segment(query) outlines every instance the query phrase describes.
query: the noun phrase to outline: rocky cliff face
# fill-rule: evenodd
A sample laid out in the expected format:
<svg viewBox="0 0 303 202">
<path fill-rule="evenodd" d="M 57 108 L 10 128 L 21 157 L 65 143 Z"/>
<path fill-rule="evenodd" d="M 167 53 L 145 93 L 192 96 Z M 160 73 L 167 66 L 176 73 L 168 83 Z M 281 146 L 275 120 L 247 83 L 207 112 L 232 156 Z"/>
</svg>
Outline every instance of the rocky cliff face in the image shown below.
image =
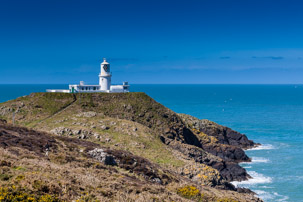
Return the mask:
<svg viewBox="0 0 303 202">
<path fill-rule="evenodd" d="M 228 182 L 235 180 L 244 180 L 250 177 L 244 169 L 237 163 L 250 160 L 243 150 L 256 145 L 244 135 L 230 129 L 207 120 L 200 120 L 191 116 L 175 113 L 152 99 L 143 93 L 113 94 L 98 93 L 94 94 L 83 94 L 38 93 L 0 104 L 0 116 L 9 123 L 12 111 L 16 112 L 16 123 L 21 126 L 25 126 L 54 134 L 61 138 L 55 138 L 58 146 L 66 143 L 66 137 L 78 140 L 77 144 L 82 145 L 84 138 L 90 146 L 83 146 L 88 156 L 104 164 L 120 168 L 145 177 L 147 181 L 166 187 L 170 184 L 184 183 L 188 180 L 198 186 L 221 189 L 229 190 L 238 196 L 235 191 L 249 191 L 241 189 L 237 189 Z M 250 195 L 243 194 L 243 198 L 239 197 L 237 201 L 246 201 L 249 195 L 251 201 L 258 200 Z M 207 192 L 208 195 L 212 195 L 216 198 L 223 196 Z M 19 144 L 27 145 L 18 139 L 14 147 Z M 9 146 L 1 145 L 7 150 L 10 146 L 10 142 L 5 142 Z M 45 142 L 37 142 L 42 146 Z M 147 167 L 137 166 L 142 164 Z"/>
<path fill-rule="evenodd" d="M 182 119 L 187 125 L 187 126 L 191 128 L 202 132 L 208 135 L 209 136 L 215 137 L 218 143 L 223 144 L 234 146 L 236 146 L 243 149 L 248 149 L 256 146 L 257 144 L 247 138 L 246 135 L 242 134 L 227 127 L 223 126 L 211 121 L 204 119 L 201 120 L 195 117 L 189 115 L 183 114 L 179 114 L 179 115 Z"/>
</svg>

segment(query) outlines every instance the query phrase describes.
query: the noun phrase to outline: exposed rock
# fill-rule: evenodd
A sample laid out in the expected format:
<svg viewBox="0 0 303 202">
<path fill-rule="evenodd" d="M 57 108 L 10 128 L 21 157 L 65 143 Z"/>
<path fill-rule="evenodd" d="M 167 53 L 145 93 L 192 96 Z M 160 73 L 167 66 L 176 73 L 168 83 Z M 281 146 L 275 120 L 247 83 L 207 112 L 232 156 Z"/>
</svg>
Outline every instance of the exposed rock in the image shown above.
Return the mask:
<svg viewBox="0 0 303 202">
<path fill-rule="evenodd" d="M 50 131 L 52 133 L 56 135 L 63 136 L 71 136 L 73 135 L 78 136 L 79 139 L 88 139 L 90 137 L 95 135 L 92 131 L 77 129 L 72 130 L 68 128 L 62 127 L 57 127 L 59 128 L 55 128 Z"/>
<path fill-rule="evenodd" d="M 64 119 L 56 121 L 53 123 L 61 123 L 67 121 L 67 119 Z"/>
<path fill-rule="evenodd" d="M 218 157 L 207 152 L 200 148 L 191 145 L 183 144 L 179 144 L 179 143 L 175 141 L 171 141 L 169 144 L 172 148 L 177 150 L 189 157 L 193 159 L 198 163 L 202 163 L 212 167 L 218 170 L 224 179 L 230 182 L 231 181 L 241 181 L 249 179 L 250 177 L 247 173 L 245 169 L 240 166 L 236 163 L 235 162 L 225 161 L 219 157 Z"/>
<path fill-rule="evenodd" d="M 74 135 L 78 135 L 81 134 L 82 130 L 80 130 L 74 129 L 76 130 L 72 130 L 72 132 Z"/>
<path fill-rule="evenodd" d="M 152 179 L 152 181 L 159 184 L 163 184 L 162 183 L 161 179 L 157 178 Z"/>
<path fill-rule="evenodd" d="M 179 173 L 182 175 L 184 175 L 197 182 L 201 184 L 201 185 L 205 185 L 215 187 L 220 187 L 225 188 L 227 183 L 218 171 L 219 170 L 214 169 L 211 167 L 204 164 L 196 163 L 194 164 L 189 164 L 179 169 Z"/>
<path fill-rule="evenodd" d="M 63 127 L 57 127 L 59 128 L 55 128 L 52 130 L 50 132 L 56 135 L 71 135 L 73 134 L 71 129 Z"/>
<path fill-rule="evenodd" d="M 252 148 L 255 144 L 252 140 L 248 140 L 246 136 L 239 133 L 228 128 L 207 120 L 200 120 L 196 118 L 189 115 L 184 114 L 180 114 L 180 116 L 188 128 L 189 128 L 195 133 L 199 140 L 201 144 L 201 148 L 212 154 L 221 158 L 228 161 L 239 162 L 245 162 L 250 161 L 250 158 L 247 156 L 242 148 L 247 148 L 247 145 L 251 145 Z M 206 123 L 213 125 L 212 130 L 217 131 L 220 135 L 220 131 L 225 134 L 226 131 L 233 131 L 229 133 L 230 135 L 225 137 L 226 141 L 222 141 L 222 136 L 212 134 L 216 132 L 210 133 L 205 128 Z M 246 143 L 246 146 L 239 142 L 238 144 L 235 143 L 237 138 L 235 137 L 240 137 L 239 141 L 242 140 Z M 235 136 L 231 135 L 235 134 Z"/>
<path fill-rule="evenodd" d="M 13 111 L 13 109 L 9 107 L 2 106 L 0 109 L 0 116 L 5 116 L 12 113 Z"/>
<path fill-rule="evenodd" d="M 78 117 L 91 118 L 96 116 L 98 114 L 96 112 L 90 111 L 88 112 L 83 112 L 76 115 Z"/>
<path fill-rule="evenodd" d="M 215 137 L 218 141 L 218 143 L 236 146 L 238 146 L 244 149 L 254 147 L 255 143 L 247 138 L 247 136 L 231 129 L 227 127 L 223 126 L 211 121 L 204 119 L 201 120 L 195 117 L 189 115 L 183 114 L 179 114 L 179 115 L 186 124 L 190 127 L 205 133 L 206 134 Z"/>
<path fill-rule="evenodd" d="M 103 130 L 109 130 L 111 128 L 105 125 L 101 125 L 100 128 Z"/>
<path fill-rule="evenodd" d="M 114 157 L 111 155 L 109 155 L 102 149 L 95 148 L 95 149 L 88 152 L 89 155 L 99 161 L 105 164 L 106 165 L 117 165 L 117 164 Z"/>
<path fill-rule="evenodd" d="M 101 136 L 99 135 L 101 134 L 95 133 L 93 135 L 95 139 L 100 139 Z"/>
<path fill-rule="evenodd" d="M 78 138 L 81 139 L 87 139 L 88 138 L 85 134 L 81 134 Z"/>
<path fill-rule="evenodd" d="M 234 146 L 227 145 L 221 144 L 203 144 L 202 148 L 214 155 L 226 160 L 231 161 L 231 160 L 237 162 L 250 161 L 250 159 L 241 148 Z"/>
</svg>

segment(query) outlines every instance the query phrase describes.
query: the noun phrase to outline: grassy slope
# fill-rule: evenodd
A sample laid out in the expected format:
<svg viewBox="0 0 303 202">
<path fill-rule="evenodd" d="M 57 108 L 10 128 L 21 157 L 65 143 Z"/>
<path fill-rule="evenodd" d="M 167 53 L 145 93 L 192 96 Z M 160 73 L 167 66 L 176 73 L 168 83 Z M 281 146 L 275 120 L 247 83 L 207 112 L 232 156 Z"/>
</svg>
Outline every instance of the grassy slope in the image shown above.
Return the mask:
<svg viewBox="0 0 303 202">
<path fill-rule="evenodd" d="M 152 129 L 138 123 L 129 120 L 139 117 L 139 111 L 146 111 L 151 118 L 155 120 L 159 119 L 167 122 L 167 120 L 160 115 L 169 110 L 154 101 L 144 93 L 114 94 L 89 94 L 77 94 L 77 101 L 66 109 L 64 108 L 74 102 L 74 98 L 72 94 L 51 93 L 35 93 L 28 96 L 19 98 L 15 100 L 0 104 L 0 108 L 2 106 L 10 108 L 16 111 L 16 124 L 44 131 L 50 131 L 57 127 L 66 127 L 70 129 L 78 129 L 89 128 L 89 131 L 97 133 L 104 139 L 109 138 L 111 142 L 103 141 L 97 141 L 102 145 L 110 147 L 116 145 L 114 147 L 130 151 L 135 154 L 143 156 L 157 163 L 163 164 L 166 166 L 183 166 L 184 162 L 176 158 L 172 152 L 165 147 L 158 137 L 153 133 Z M 97 117 L 88 118 L 75 116 L 84 111 L 95 111 L 99 112 Z M 103 130 L 99 127 L 91 128 L 93 125 L 97 126 L 104 125 L 108 126 L 110 130 Z M 1 117 L 11 122 L 11 112 Z M 124 96 L 121 98 L 112 100 L 112 96 Z M 73 125 L 74 122 L 87 124 L 85 125 Z M 144 121 L 141 123 L 154 125 L 154 122 L 148 123 Z M 117 124 L 111 127 L 111 122 L 115 122 Z M 135 127 L 139 130 L 134 132 Z M 113 118 L 118 116 L 121 119 Z M 124 100 L 124 102 L 119 101 Z"/>
<path fill-rule="evenodd" d="M 70 94 L 54 93 L 33 93 L 32 95 L 20 97 L 15 100 L 13 100 L 0 104 L 0 108 L 3 107 L 2 112 L 0 116 L 5 119 L 12 123 L 12 113 L 15 112 L 15 119 L 17 124 L 19 125 L 31 127 L 43 120 L 44 120 L 73 103 L 75 100 L 74 95 Z"/>
<path fill-rule="evenodd" d="M 141 156 L 165 168 L 176 171 L 181 167 L 192 162 L 180 154 L 166 146 L 160 141 L 159 136 L 163 133 L 168 130 L 174 135 L 174 130 L 178 130 L 178 128 L 171 128 L 180 123 L 180 119 L 175 113 L 159 104 L 143 93 L 113 94 L 77 94 L 75 98 L 73 94 L 48 93 L 36 93 L 15 100 L 0 104 L 0 116 L 10 122 L 11 122 L 12 111 L 16 111 L 16 124 L 42 131 L 50 131 L 56 128 L 62 127 L 74 130 L 85 130 L 91 133 L 91 135 L 87 135 L 86 139 L 99 145 L 113 149 L 120 149 L 125 151 L 129 151 L 135 155 Z M 222 191 L 208 188 L 205 187 L 205 190 L 211 189 L 210 193 L 217 196 L 229 195 L 227 192 L 222 195 Z M 89 112 L 92 111 L 97 112 L 96 116 L 89 117 L 81 116 L 81 112 Z M 165 189 L 171 189 L 175 194 L 176 186 L 181 186 L 181 183 Z M 234 194 L 239 200 L 242 198 L 238 194 Z M 125 173 L 126 171 L 120 168 L 119 172 Z M 111 174 L 105 172 L 105 176 L 109 175 L 113 177 Z M 77 134 L 70 137 L 78 138 Z M 49 170 L 42 173 L 54 172 Z M 58 173 L 57 178 L 63 173 Z M 180 137 L 181 141 L 187 141 Z M 55 159 L 59 158 L 60 162 L 60 157 L 56 156 Z M 104 130 L 104 126 L 109 127 Z M 78 177 L 83 179 L 83 175 Z M 25 176 L 29 175 L 26 172 Z"/>
</svg>

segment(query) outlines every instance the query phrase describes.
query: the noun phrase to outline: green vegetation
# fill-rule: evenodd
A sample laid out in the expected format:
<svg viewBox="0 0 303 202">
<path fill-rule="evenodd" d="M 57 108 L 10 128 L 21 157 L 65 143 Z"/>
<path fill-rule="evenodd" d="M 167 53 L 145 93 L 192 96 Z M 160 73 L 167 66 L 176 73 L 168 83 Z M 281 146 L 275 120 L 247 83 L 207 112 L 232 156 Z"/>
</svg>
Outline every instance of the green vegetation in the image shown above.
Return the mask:
<svg viewBox="0 0 303 202">
<path fill-rule="evenodd" d="M 89 93 L 77 94 L 55 93 L 33 93 L 33 94 L 0 104 L 0 117 L 11 123 L 13 110 L 16 114 L 16 125 L 25 126 L 32 129 L 7 126 L 5 136 L 0 136 L 0 140 L 13 149 L 8 150 L 0 145 L 0 184 L 1 188 L 0 201 L 23 201 L 71 201 L 118 201 L 122 200 L 127 201 L 182 201 L 186 199 L 195 201 L 224 202 L 236 202 L 230 199 L 237 192 L 218 190 L 210 187 L 202 188 L 206 185 L 200 181 L 212 181 L 220 175 L 217 170 L 206 166 L 190 178 L 180 173 L 181 169 L 196 162 L 181 151 L 174 149 L 174 146 L 193 148 L 195 146 L 184 143 L 193 136 L 204 143 L 217 143 L 217 139 L 197 130 L 191 135 L 189 129 L 186 141 L 183 123 L 179 116 L 151 98 L 144 93 Z M 119 164 L 105 165 L 87 154 L 96 148 L 102 148 L 116 159 Z M 184 186 L 194 176 L 198 181 L 192 181 L 193 186 Z M 161 137 L 170 137 L 169 141 L 178 141 L 178 145 L 174 145 L 175 142 L 165 142 Z M 50 148 L 46 153 L 45 144 L 51 144 Z M 189 168 L 187 174 L 193 174 L 193 169 Z M 13 185 L 23 187 L 21 188 L 11 187 Z M 49 135 L 50 132 L 56 135 Z"/>
<path fill-rule="evenodd" d="M 192 186 L 187 185 L 187 186 L 182 187 L 177 190 L 177 193 L 181 196 L 188 199 L 200 202 L 207 202 L 211 201 L 220 202 L 238 202 L 238 201 L 228 198 L 218 198 L 214 196 L 211 196 L 207 194 L 201 193 L 199 189 L 197 187 L 190 185 Z"/>
<path fill-rule="evenodd" d="M 75 101 L 73 94 L 59 93 L 32 93 L 31 95 L 22 97 L 0 104 L 0 113 L 1 117 L 9 122 L 12 122 L 12 114 L 15 110 L 15 119 L 17 124 L 24 126 L 32 127 L 41 121 L 51 116 L 70 105 Z"/>
<path fill-rule="evenodd" d="M 29 192 L 29 191 L 23 188 L 16 188 L 14 185 L 10 187 L 0 187 L 0 202 L 15 202 L 19 201 L 26 202 L 59 202 L 60 200 L 56 197 L 52 196 L 48 194 L 38 195 L 30 193 Z"/>
<path fill-rule="evenodd" d="M 105 146 L 114 146 L 123 149 L 144 157 L 152 161 L 161 165 L 177 167 L 183 166 L 184 162 L 174 157 L 171 151 L 170 152 L 160 140 L 155 132 L 146 130 L 146 125 L 154 127 L 157 119 L 160 123 L 166 121 L 159 111 L 167 112 L 167 109 L 143 93 L 112 94 L 104 93 L 91 93 L 75 94 L 77 100 L 73 104 L 74 98 L 73 94 L 59 93 L 35 93 L 28 96 L 20 98 L 15 101 L 4 103 L 1 105 L 12 107 L 12 105 L 17 106 L 19 102 L 23 102 L 24 106 L 19 109 L 20 114 L 16 113 L 16 118 L 18 124 L 32 128 L 43 130 L 48 132 L 57 127 L 65 127 L 70 129 L 87 130 L 95 132 L 112 140 L 110 142 L 90 140 Z M 115 128 L 119 128 L 122 124 L 126 124 L 133 128 L 139 127 L 140 131 L 136 132 L 136 137 L 129 134 L 129 131 L 116 131 Z M 98 128 L 92 130 L 89 126 L 93 125 L 98 125 L 99 121 L 104 121 L 109 127 L 111 122 L 117 122 L 116 126 L 110 127 L 110 129 L 105 131 Z M 97 117 L 88 118 L 75 116 L 83 111 L 94 111 L 99 113 Z M 142 120 L 137 121 L 143 125 L 134 124 L 131 120 L 135 118 L 134 113 L 138 113 L 138 117 L 141 116 Z M 73 125 L 74 122 L 82 123 L 86 123 L 88 126 L 83 126 Z M 56 159 L 61 162 L 60 155 Z M 115 117 L 120 117 L 119 122 Z M 65 108 L 70 105 L 68 109 Z M 63 111 L 59 110 L 66 109 Z"/>
<path fill-rule="evenodd" d="M 189 199 L 202 200 L 203 196 L 198 189 L 194 186 L 184 186 L 186 187 L 179 188 L 177 191 L 178 194 L 183 197 Z"/>
</svg>

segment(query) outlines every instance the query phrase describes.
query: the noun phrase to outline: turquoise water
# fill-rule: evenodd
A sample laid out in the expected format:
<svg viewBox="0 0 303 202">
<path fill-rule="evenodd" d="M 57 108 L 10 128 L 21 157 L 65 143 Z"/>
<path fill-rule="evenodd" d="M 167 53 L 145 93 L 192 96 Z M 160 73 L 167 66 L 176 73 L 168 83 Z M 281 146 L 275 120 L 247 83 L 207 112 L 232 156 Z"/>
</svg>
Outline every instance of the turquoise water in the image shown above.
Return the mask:
<svg viewBox="0 0 303 202">
<path fill-rule="evenodd" d="M 159 102 L 177 112 L 190 114 L 199 118 L 205 118 L 227 126 L 247 135 L 251 139 L 262 144 L 262 146 L 256 149 L 247 151 L 247 154 L 254 159 L 252 163 L 242 164 L 254 178 L 246 182 L 238 183 L 234 183 L 240 186 L 247 187 L 258 193 L 261 198 L 268 202 L 285 201 L 294 202 L 303 201 L 303 89 L 303 85 L 131 85 L 131 91 L 144 91 Z M 0 102 L 1 102 L 34 92 L 45 91 L 46 88 L 66 88 L 68 85 L 0 85 Z"/>
</svg>

